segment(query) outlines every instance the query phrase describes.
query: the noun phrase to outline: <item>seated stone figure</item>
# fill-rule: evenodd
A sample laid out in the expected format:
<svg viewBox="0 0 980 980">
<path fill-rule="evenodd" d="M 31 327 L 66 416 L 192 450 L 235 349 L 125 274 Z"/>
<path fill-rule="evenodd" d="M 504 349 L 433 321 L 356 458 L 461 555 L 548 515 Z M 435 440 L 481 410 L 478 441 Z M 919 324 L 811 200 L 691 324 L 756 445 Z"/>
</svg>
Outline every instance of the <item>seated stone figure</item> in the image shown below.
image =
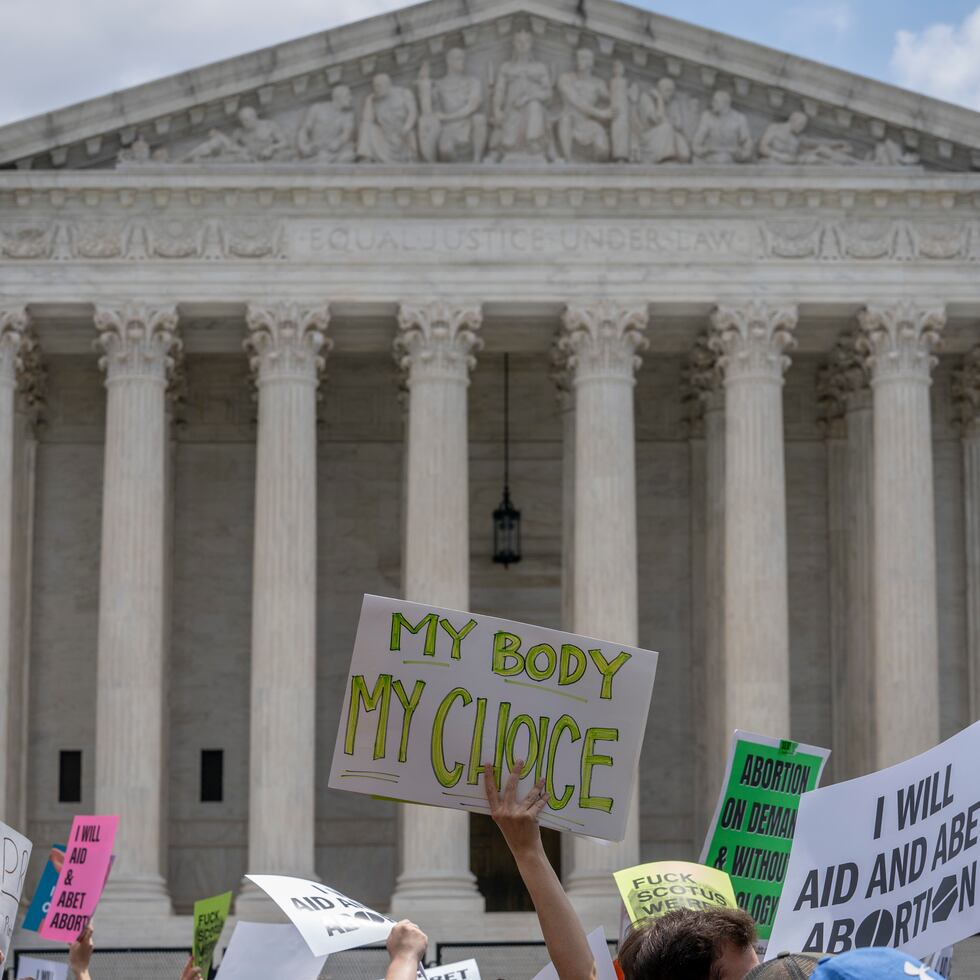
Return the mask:
<svg viewBox="0 0 980 980">
<path fill-rule="evenodd" d="M 758 152 L 760 158 L 783 164 L 834 164 L 847 165 L 859 162 L 850 144 L 845 141 L 834 141 L 803 138 L 802 134 L 809 123 L 807 115 L 797 110 L 784 122 L 773 123 L 768 126 L 759 144 Z"/>
<path fill-rule="evenodd" d="M 208 159 L 219 159 L 231 162 L 245 162 L 268 161 L 288 158 L 290 148 L 278 124 L 273 121 L 261 119 L 254 108 L 244 106 L 238 113 L 239 127 L 229 136 L 216 129 L 212 129 L 207 139 L 187 153 L 183 158 L 185 162 L 196 162 Z"/>
<path fill-rule="evenodd" d="M 559 142 L 566 160 L 607 161 L 610 157 L 610 140 L 606 127 L 613 117 L 608 84 L 593 74 L 594 54 L 589 48 L 579 48 L 576 53 L 576 69 L 560 76 L 558 88 L 563 100 L 563 106 L 558 125 Z"/>
<path fill-rule="evenodd" d="M 693 154 L 701 162 L 723 164 L 748 161 L 752 158 L 754 145 L 745 116 L 732 108 L 730 93 L 719 89 L 713 93 L 711 108 L 703 113 L 692 142 Z"/>
<path fill-rule="evenodd" d="M 663 77 L 652 90 L 639 94 L 635 111 L 636 133 L 633 157 L 640 162 L 651 163 L 674 162 L 689 162 L 691 158 L 691 147 L 683 132 L 681 119 L 675 99 L 675 83 L 670 77 Z"/>
<path fill-rule="evenodd" d="M 419 121 L 419 140 L 421 155 L 428 162 L 448 162 L 464 159 L 479 163 L 486 153 L 488 134 L 487 118 L 483 111 L 483 86 L 478 78 L 465 75 L 465 52 L 458 47 L 447 51 L 446 59 L 447 73 L 443 78 L 434 81 L 430 78 L 428 61 L 423 65 L 419 75 L 418 84 L 421 113 Z"/>
<path fill-rule="evenodd" d="M 297 147 L 301 157 L 314 158 L 317 162 L 330 163 L 349 163 L 355 160 L 355 146 L 354 142 L 355 122 L 350 89 L 345 85 L 337 85 L 332 91 L 330 101 L 316 104 L 310 107 L 297 133 Z"/>
<path fill-rule="evenodd" d="M 514 36 L 512 58 L 501 65 L 497 73 L 493 97 L 493 121 L 494 129 L 491 145 L 497 159 L 552 158 L 554 154 L 546 106 L 553 96 L 553 87 L 548 67 L 531 59 L 532 43 L 531 35 L 525 31 L 518 31 Z"/>
<path fill-rule="evenodd" d="M 383 73 L 375 76 L 372 81 L 372 89 L 363 106 L 357 152 L 359 158 L 368 161 L 382 163 L 395 163 L 412 162 L 418 160 L 418 150 L 415 130 L 418 119 L 418 108 L 414 93 L 409 89 L 394 85 L 388 75 Z"/>
</svg>

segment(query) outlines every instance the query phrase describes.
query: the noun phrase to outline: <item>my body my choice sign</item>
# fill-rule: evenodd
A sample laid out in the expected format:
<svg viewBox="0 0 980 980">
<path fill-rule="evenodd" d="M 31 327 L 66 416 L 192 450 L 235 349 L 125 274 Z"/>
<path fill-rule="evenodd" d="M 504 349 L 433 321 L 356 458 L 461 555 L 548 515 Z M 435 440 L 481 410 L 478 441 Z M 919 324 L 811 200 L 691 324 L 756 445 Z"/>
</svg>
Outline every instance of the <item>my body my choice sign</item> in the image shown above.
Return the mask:
<svg viewBox="0 0 980 980">
<path fill-rule="evenodd" d="M 522 786 L 545 777 L 551 802 L 539 817 L 543 826 L 617 841 L 622 839 L 656 671 L 657 653 L 492 617 L 366 595 L 362 607 L 329 781 L 330 787 L 465 810 L 487 810 L 481 782 L 482 763 L 491 761 L 498 776 L 523 759 Z"/>
</svg>

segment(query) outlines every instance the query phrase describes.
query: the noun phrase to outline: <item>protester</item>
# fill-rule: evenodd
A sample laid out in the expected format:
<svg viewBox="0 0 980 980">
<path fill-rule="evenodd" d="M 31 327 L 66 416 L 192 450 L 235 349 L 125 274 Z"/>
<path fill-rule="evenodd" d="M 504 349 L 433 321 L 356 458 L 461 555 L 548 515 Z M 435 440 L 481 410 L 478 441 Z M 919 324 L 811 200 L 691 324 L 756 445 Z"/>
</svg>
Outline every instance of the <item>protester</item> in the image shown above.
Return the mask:
<svg viewBox="0 0 980 980">
<path fill-rule="evenodd" d="M 627 935 L 619 949 L 619 962 L 626 980 L 742 980 L 759 962 L 754 946 L 757 940 L 755 925 L 751 917 L 741 909 L 711 908 L 702 910 L 679 909 L 639 924 Z"/>
<path fill-rule="evenodd" d="M 89 966 L 94 949 L 93 936 L 93 929 L 89 924 L 75 942 L 70 945 L 68 959 L 69 967 L 77 980 L 91 980 Z"/>
<path fill-rule="evenodd" d="M 188 961 L 183 970 L 181 976 L 181 980 L 202 980 L 202 973 L 200 968 L 194 966 L 193 957 L 189 956 Z"/>
<path fill-rule="evenodd" d="M 484 765 L 484 788 L 490 808 L 490 815 L 500 830 L 513 856 L 535 908 L 547 949 L 560 980 L 594 980 L 596 968 L 584 929 L 559 879 L 545 853 L 537 817 L 549 801 L 544 779 L 538 780 L 521 801 L 517 797 L 517 788 L 524 761 L 515 761 L 500 792 L 490 763 Z"/>
<path fill-rule="evenodd" d="M 923 965 L 918 959 L 891 948 L 862 948 L 833 957 L 826 957 L 814 971 L 810 980 L 893 980 L 906 980 L 917 977 L 923 980 L 942 980 L 937 973 Z"/>
<path fill-rule="evenodd" d="M 810 977 L 820 962 L 826 958 L 825 954 L 799 953 L 792 953 L 782 952 L 776 958 L 756 967 L 746 975 L 745 980 L 805 980 Z"/>
<path fill-rule="evenodd" d="M 384 980 L 415 980 L 420 963 L 424 960 L 428 944 L 427 936 L 412 922 L 406 919 L 398 922 L 391 931 L 386 943 L 390 958 L 390 962 Z"/>
</svg>

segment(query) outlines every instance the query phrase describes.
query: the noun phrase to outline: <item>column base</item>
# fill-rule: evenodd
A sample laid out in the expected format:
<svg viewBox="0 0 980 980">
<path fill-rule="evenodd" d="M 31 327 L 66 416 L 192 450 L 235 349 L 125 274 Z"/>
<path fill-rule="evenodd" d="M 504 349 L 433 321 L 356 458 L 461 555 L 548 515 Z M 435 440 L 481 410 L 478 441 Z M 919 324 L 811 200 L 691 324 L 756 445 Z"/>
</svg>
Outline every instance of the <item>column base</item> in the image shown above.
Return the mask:
<svg viewBox="0 0 980 980">
<path fill-rule="evenodd" d="M 423 875 L 400 875 L 396 883 L 396 889 L 392 896 L 390 914 L 394 919 L 409 918 L 422 914 L 481 914 L 485 912 L 485 900 L 477 889 L 475 877 L 467 872 L 428 872 Z"/>
<path fill-rule="evenodd" d="M 110 877 L 98 907 L 98 920 L 103 921 L 114 921 L 122 919 L 141 919 L 148 920 L 170 917 L 174 914 L 164 878 L 157 874 L 137 875 L 121 875 Z"/>
</svg>

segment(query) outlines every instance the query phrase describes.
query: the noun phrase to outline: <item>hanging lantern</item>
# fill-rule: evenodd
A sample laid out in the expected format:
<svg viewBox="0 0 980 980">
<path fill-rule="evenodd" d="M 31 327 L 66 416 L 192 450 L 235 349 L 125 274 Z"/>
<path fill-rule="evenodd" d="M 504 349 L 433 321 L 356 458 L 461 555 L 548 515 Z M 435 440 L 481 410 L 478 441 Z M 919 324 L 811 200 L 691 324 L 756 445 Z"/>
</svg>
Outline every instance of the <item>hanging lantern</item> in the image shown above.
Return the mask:
<svg viewBox="0 0 980 980">
<path fill-rule="evenodd" d="M 521 513 L 513 506 L 509 491 L 509 354 L 504 354 L 504 482 L 502 498 L 500 503 L 493 513 L 494 539 L 493 561 L 506 567 L 521 561 Z"/>
</svg>

